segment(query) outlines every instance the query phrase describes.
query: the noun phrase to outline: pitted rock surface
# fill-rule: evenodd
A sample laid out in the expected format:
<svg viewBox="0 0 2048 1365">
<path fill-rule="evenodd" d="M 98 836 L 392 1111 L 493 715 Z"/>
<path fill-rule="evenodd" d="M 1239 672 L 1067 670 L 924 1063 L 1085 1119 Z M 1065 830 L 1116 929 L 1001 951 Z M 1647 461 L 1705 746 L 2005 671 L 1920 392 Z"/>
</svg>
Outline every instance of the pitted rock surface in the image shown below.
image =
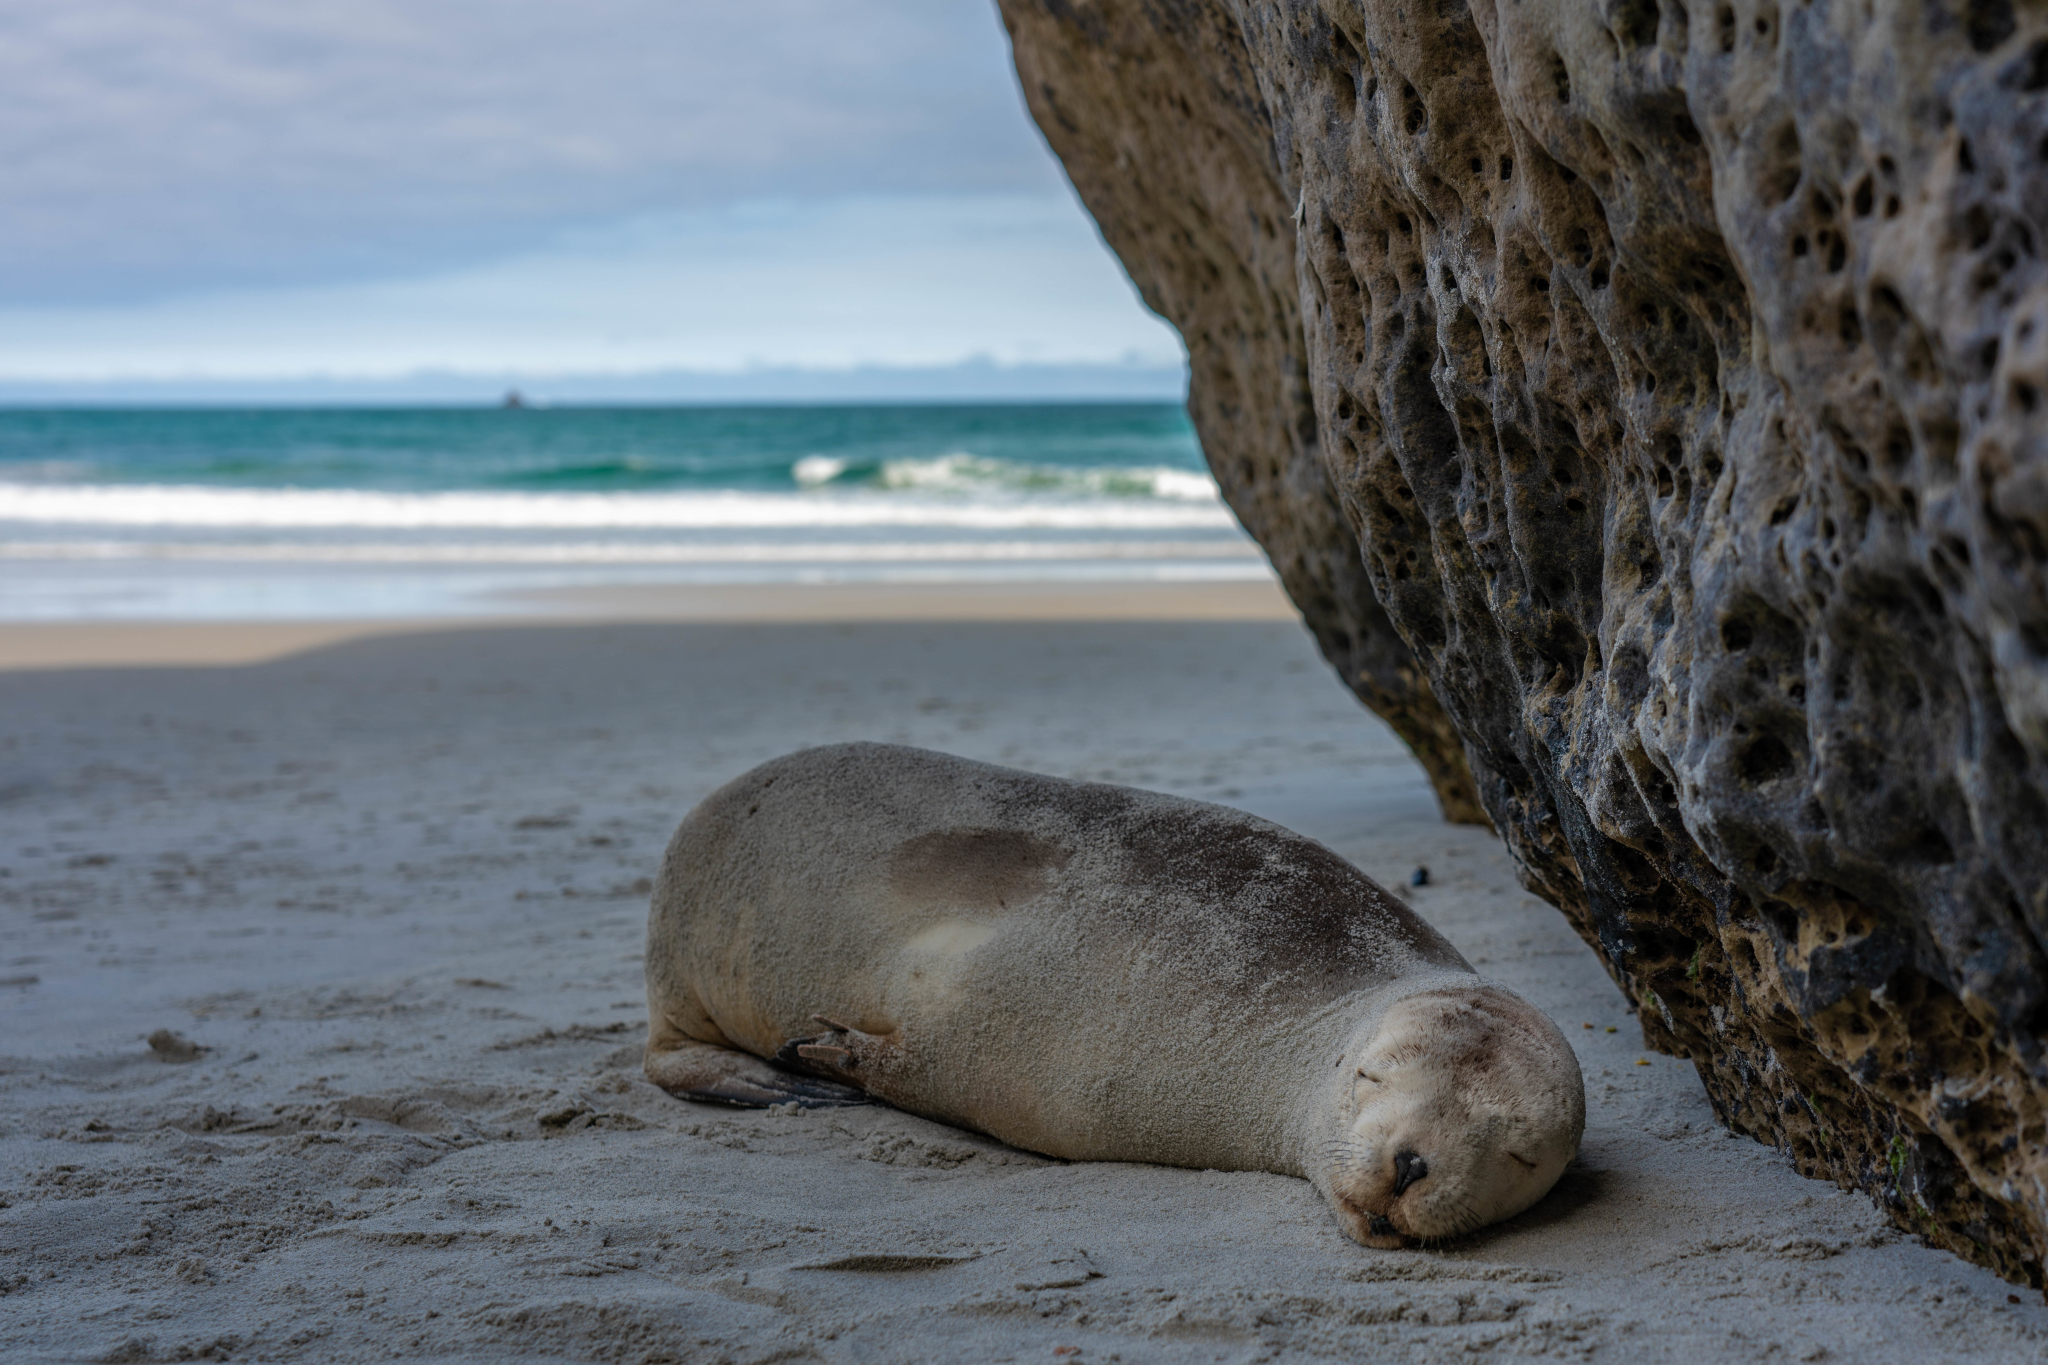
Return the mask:
<svg viewBox="0 0 2048 1365">
<path fill-rule="evenodd" d="M 1225 495 L 1269 552 L 1331 661 L 1411 741 L 1455 815 L 1465 771 L 1533 888 L 1562 908 L 1638 1006 L 1650 1044 L 1692 1059 L 1725 1122 L 1788 1151 L 1803 1170 L 1870 1191 L 1910 1230 L 2036 1285 L 2048 1241 L 2048 784 L 2048 410 L 2048 14 L 1993 0 L 1318 2 L 1314 0 L 1001 0 L 1031 111 L 1149 302 L 1183 331 L 1194 364 L 1190 407 Z"/>
</svg>

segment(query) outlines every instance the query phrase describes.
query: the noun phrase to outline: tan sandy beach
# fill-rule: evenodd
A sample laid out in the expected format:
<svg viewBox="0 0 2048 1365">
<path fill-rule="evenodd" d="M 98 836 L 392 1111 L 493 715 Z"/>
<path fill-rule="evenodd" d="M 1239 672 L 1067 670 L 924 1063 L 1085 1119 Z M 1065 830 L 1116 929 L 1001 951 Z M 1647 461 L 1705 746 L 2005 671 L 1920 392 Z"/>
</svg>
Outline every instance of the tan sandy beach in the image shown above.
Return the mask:
<svg viewBox="0 0 2048 1365">
<path fill-rule="evenodd" d="M 533 623 L 533 619 L 694 622 L 725 621 L 834 623 L 880 621 L 1295 620 L 1297 616 L 1276 582 L 1148 583 L 1057 585 L 1037 583 L 793 585 L 630 585 L 532 591 L 512 595 L 524 610 L 516 617 L 459 617 L 412 620 L 214 621 L 0 623 L 0 669 L 94 666 L 250 664 L 366 636 Z"/>
<path fill-rule="evenodd" d="M 1495 1356 L 1626 1361 L 2023 1361 L 2048 1353 L 2048 1307 L 1984 1272 L 1898 1236 L 1862 1198 L 1796 1176 L 1775 1153 L 1716 1126 L 1688 1064 L 1644 1052 L 1631 1016 L 1559 914 L 1522 892 L 1490 833 L 1444 825 L 1400 744 L 1336 682 L 1270 588 L 1234 586 L 1003 591 L 762 589 L 554 600 L 546 621 L 0 626 L 0 1353 L 13 1360 L 1109 1361 L 1445 1360 Z M 1054 1163 L 890 1110 L 743 1113 L 678 1103 L 638 1078 L 645 890 L 669 830 L 698 797 L 754 763 L 802 744 L 880 739 L 1238 804 L 1316 836 L 1391 886 L 1426 864 L 1430 884 L 1403 892 L 1479 966 L 1550 1010 L 1580 1048 L 1590 1121 L 1581 1157 L 1553 1195 L 1522 1217 L 1437 1251 L 1368 1252 L 1345 1239 L 1306 1183 L 1276 1176 Z M 204 1050 L 167 1061 L 144 1040 L 163 1029 Z"/>
</svg>

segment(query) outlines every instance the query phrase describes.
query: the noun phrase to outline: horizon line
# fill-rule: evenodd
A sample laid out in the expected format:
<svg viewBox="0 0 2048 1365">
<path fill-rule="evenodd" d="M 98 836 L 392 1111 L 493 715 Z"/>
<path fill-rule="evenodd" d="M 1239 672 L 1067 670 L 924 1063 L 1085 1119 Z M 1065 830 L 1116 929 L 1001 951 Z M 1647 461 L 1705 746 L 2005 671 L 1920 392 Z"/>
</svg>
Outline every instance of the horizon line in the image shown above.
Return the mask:
<svg viewBox="0 0 2048 1365">
<path fill-rule="evenodd" d="M 945 365 L 866 365 L 838 368 L 788 366 L 718 371 L 672 368 L 631 371 L 561 371 L 424 369 L 387 377 L 338 375 L 33 378 L 0 376 L 0 406 L 19 407 L 71 404 L 102 406 L 238 404 L 275 405 L 403 403 L 437 406 L 503 406 L 515 393 L 526 406 L 783 404 L 909 402 L 1185 401 L 1188 373 L 1186 365 L 1125 362 L 1032 362 L 1009 364 L 976 358 Z"/>
</svg>

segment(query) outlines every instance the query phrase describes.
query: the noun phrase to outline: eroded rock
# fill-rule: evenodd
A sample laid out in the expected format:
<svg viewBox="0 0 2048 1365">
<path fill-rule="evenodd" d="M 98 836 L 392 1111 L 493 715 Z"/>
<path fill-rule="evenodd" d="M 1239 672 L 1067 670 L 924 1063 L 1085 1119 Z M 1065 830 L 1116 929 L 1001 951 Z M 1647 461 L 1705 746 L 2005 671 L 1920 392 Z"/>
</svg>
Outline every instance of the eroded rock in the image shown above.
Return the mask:
<svg viewBox="0 0 2048 1365">
<path fill-rule="evenodd" d="M 1997 0 L 1693 0 L 1490 0 L 1416 7 L 1384 0 L 1001 0 L 1031 110 L 1147 299 L 1183 331 L 1193 360 L 1192 410 L 1213 468 L 1335 664 L 1415 746 L 1455 810 L 1460 739 L 1480 799 L 1536 890 L 1564 910 L 1639 1007 L 1650 1044 L 1693 1059 L 1723 1120 L 1789 1152 L 1804 1170 L 1873 1192 L 1914 1232 L 2036 1285 L 2048 1243 L 2048 803 L 2041 764 L 2048 751 L 2048 275 L 2037 256 L 2048 225 L 2048 20 Z"/>
</svg>

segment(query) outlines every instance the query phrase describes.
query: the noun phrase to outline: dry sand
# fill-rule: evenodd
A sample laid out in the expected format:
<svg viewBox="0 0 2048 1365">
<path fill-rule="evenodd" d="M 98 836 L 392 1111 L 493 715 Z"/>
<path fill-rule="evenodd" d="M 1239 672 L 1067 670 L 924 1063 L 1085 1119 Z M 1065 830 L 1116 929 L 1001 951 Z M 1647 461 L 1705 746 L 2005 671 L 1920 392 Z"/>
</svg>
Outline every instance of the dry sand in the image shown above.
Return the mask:
<svg viewBox="0 0 2048 1365">
<path fill-rule="evenodd" d="M 1894 1234 L 1862 1198 L 1796 1177 L 1778 1154 L 1715 1126 L 1689 1065 L 1647 1053 L 1618 996 L 1557 914 L 1520 891 L 1491 835 L 1439 824 L 1417 771 L 1285 621 L 1048 621 L 539 625 L 363 635 L 254 666 L 192 667 L 210 652 L 257 658 L 294 641 L 189 628 L 85 657 L 181 659 L 188 667 L 58 667 L 64 652 L 0 627 L 0 658 L 43 667 L 0 674 L 0 1089 L 0 1351 L 10 1360 L 356 1359 L 718 1361 L 1461 1359 L 1485 1355 L 1637 1360 L 2036 1360 L 2048 1351 L 2048 1309 L 1987 1274 Z M 1242 804 L 1321 838 L 1391 885 L 1426 863 L 1431 884 L 1406 893 L 1476 964 L 1550 1009 L 1581 1048 L 1591 1113 L 1581 1160 L 1529 1214 L 1438 1252 L 1374 1253 L 1346 1241 L 1306 1183 L 1275 1176 L 1053 1163 L 889 1110 L 743 1113 L 680 1104 L 638 1079 L 643 893 L 669 829 L 699 795 L 759 760 L 805 743 L 876 738 Z M 205 1049 L 190 1061 L 164 1059 L 144 1039 L 163 1029 Z"/>
</svg>

